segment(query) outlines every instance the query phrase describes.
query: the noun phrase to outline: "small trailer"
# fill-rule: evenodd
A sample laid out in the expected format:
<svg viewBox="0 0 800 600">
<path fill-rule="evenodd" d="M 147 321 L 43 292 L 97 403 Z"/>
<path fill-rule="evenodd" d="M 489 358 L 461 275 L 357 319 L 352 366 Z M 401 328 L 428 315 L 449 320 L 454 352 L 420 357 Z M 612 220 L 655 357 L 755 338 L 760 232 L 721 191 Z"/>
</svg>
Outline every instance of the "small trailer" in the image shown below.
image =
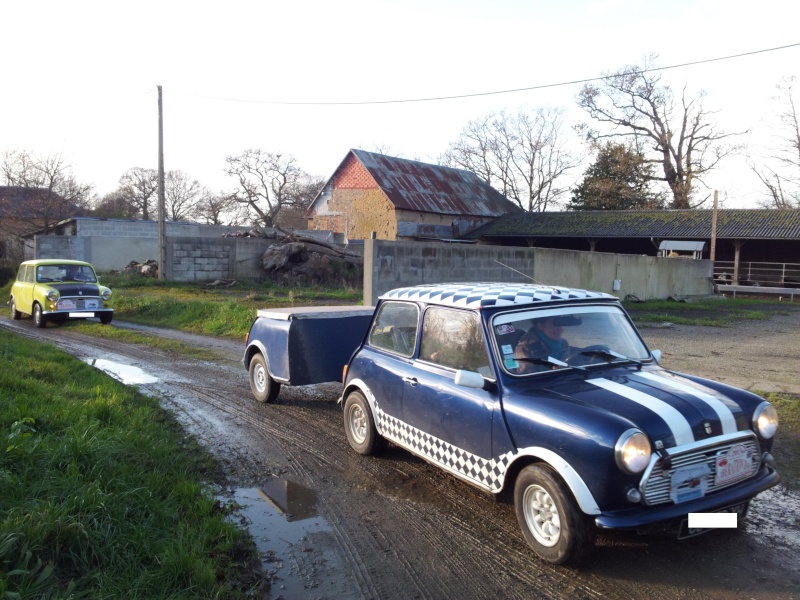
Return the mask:
<svg viewBox="0 0 800 600">
<path fill-rule="evenodd" d="M 374 313 L 374 307 L 354 306 L 331 306 L 263 309 L 259 310 L 246 339 L 243 363 L 249 374 L 250 387 L 255 398 L 260 402 L 272 402 L 277 398 L 282 385 L 296 386 L 336 381 L 341 381 L 343 369 L 364 338 Z"/>
</svg>

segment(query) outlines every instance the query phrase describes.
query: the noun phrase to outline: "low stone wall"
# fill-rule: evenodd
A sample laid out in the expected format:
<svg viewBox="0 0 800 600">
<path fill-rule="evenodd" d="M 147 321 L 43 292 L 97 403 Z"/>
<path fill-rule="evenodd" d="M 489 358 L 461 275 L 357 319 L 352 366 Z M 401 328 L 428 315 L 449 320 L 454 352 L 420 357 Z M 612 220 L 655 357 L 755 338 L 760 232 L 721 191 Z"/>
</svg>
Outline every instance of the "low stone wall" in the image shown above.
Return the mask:
<svg viewBox="0 0 800 600">
<path fill-rule="evenodd" d="M 492 281 L 545 284 L 586 289 L 610 293 L 622 298 L 631 294 L 642 300 L 682 296 L 706 295 L 713 291 L 711 279 L 713 266 L 709 261 L 533 248 L 454 244 L 431 242 L 394 242 L 382 240 L 366 240 L 364 255 L 364 305 L 374 305 L 380 295 L 393 288 L 430 283 Z"/>
</svg>

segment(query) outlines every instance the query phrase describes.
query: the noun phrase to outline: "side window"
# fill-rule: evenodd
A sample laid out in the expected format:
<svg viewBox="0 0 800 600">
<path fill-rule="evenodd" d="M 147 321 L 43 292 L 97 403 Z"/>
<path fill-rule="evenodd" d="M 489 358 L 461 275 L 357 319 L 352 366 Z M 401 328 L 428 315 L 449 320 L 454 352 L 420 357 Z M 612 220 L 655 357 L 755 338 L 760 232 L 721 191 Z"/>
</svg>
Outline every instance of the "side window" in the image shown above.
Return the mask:
<svg viewBox="0 0 800 600">
<path fill-rule="evenodd" d="M 34 279 L 34 275 L 35 267 L 29 265 L 27 268 L 25 275 L 25 282 L 29 283 L 33 283 Z"/>
<path fill-rule="evenodd" d="M 17 281 L 23 282 L 25 279 L 26 274 L 27 266 L 20 266 L 17 276 Z"/>
<path fill-rule="evenodd" d="M 485 376 L 492 375 L 479 316 L 475 313 L 436 307 L 431 307 L 425 312 L 423 324 L 420 352 L 420 359 L 454 369 L 461 369 L 478 372 Z"/>
<path fill-rule="evenodd" d="M 369 340 L 370 345 L 406 357 L 410 357 L 415 353 L 418 318 L 418 308 L 416 304 L 405 302 L 386 302 L 382 306 L 370 333 Z"/>
</svg>

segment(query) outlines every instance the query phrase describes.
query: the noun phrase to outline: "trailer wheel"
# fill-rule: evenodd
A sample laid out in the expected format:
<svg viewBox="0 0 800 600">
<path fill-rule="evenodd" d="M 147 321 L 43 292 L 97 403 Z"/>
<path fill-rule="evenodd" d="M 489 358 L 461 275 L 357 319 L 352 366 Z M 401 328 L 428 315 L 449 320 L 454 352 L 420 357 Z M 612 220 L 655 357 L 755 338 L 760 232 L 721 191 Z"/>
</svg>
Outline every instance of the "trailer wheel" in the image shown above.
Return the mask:
<svg viewBox="0 0 800 600">
<path fill-rule="evenodd" d="M 273 403 L 278 396 L 280 391 L 280 383 L 276 382 L 270 375 L 267 366 L 266 361 L 262 354 L 258 353 L 252 356 L 249 367 L 249 375 L 250 387 L 254 397 L 258 402 L 265 403 Z"/>
</svg>

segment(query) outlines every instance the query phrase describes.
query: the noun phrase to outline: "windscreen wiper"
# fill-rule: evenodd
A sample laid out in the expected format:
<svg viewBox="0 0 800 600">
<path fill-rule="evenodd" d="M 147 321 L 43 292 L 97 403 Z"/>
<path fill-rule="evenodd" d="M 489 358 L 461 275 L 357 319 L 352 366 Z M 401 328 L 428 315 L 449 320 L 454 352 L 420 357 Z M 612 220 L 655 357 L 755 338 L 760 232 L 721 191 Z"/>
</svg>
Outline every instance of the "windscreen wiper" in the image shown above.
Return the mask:
<svg viewBox="0 0 800 600">
<path fill-rule="evenodd" d="M 636 365 L 638 369 L 641 369 L 642 365 L 641 361 L 625 356 L 612 350 L 592 349 L 594 350 L 587 350 L 580 352 L 581 355 L 601 358 L 610 364 L 628 363 Z"/>
</svg>

